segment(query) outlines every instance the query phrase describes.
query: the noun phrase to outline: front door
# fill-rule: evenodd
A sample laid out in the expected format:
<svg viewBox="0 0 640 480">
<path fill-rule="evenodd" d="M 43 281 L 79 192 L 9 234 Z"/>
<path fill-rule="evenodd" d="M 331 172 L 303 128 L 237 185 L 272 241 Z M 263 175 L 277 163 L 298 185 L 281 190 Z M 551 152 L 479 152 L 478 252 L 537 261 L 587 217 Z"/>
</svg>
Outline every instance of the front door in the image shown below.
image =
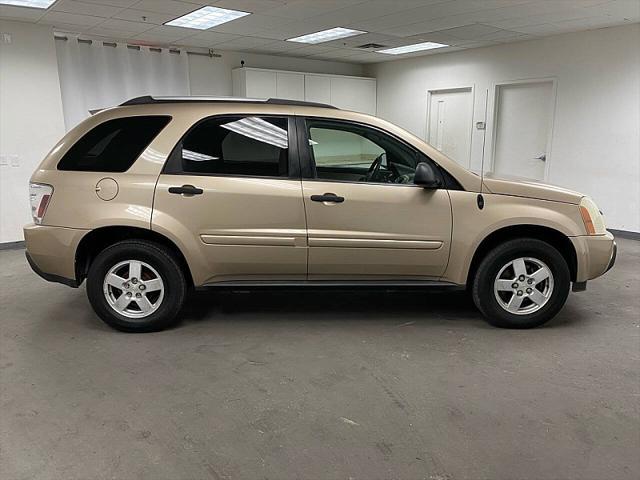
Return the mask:
<svg viewBox="0 0 640 480">
<path fill-rule="evenodd" d="M 452 225 L 451 207 L 448 192 L 444 189 L 427 190 L 413 184 L 413 177 L 417 162 L 430 160 L 406 144 L 375 128 L 349 122 L 309 118 L 299 122 L 299 132 L 303 137 L 300 149 L 309 148 L 303 157 L 308 159 L 311 178 L 304 178 L 302 182 L 308 229 L 309 259 L 309 279 L 434 279 L 442 275 L 447 265 Z"/>
<path fill-rule="evenodd" d="M 306 225 L 297 155 L 291 152 L 289 141 L 291 137 L 288 118 L 273 116 L 218 116 L 201 121 L 186 134 L 169 159 L 157 183 L 152 221 L 152 228 L 172 238 L 187 256 L 196 285 L 227 281 L 248 281 L 306 279 L 307 268 Z"/>
</svg>

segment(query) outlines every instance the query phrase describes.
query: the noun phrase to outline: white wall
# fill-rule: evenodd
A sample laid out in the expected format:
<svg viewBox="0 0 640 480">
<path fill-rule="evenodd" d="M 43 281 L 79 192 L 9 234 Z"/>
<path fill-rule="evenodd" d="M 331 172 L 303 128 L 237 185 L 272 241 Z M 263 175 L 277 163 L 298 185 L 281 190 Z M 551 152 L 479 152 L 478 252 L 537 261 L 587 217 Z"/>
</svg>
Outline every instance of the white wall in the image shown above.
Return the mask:
<svg viewBox="0 0 640 480">
<path fill-rule="evenodd" d="M 484 120 L 486 92 L 490 90 L 489 105 L 490 111 L 495 83 L 512 80 L 542 78 L 555 78 L 557 82 L 557 95 L 548 182 L 590 194 L 605 213 L 609 227 L 640 232 L 640 47 L 640 24 L 563 35 L 537 40 L 472 50 L 433 55 L 372 65 L 367 68 L 368 75 L 377 77 L 378 115 L 400 125 L 424 139 L 426 132 L 427 90 L 471 86 L 475 88 L 474 122 Z M 479 170 L 482 161 L 483 131 L 474 129 L 472 141 L 472 168 Z"/>
<path fill-rule="evenodd" d="M 232 81 L 232 69 L 241 66 L 241 60 L 245 61 L 245 67 L 265 68 L 317 73 L 352 75 L 358 76 L 364 74 L 362 65 L 310 59 L 232 52 L 221 52 L 222 57 L 212 57 L 197 55 L 189 55 L 189 72 L 191 91 L 192 95 L 232 96 L 233 92 Z"/>
<path fill-rule="evenodd" d="M 12 43 L 0 43 L 0 155 L 9 165 L 0 165 L 0 242 L 22 241 L 22 226 L 31 221 L 30 206 L 28 196 L 28 183 L 30 176 L 42 159 L 65 132 L 57 64 L 52 28 L 40 25 L 14 22 L 0 21 L 0 34 L 10 34 Z M 17 161 L 17 166 L 10 165 Z"/>
</svg>

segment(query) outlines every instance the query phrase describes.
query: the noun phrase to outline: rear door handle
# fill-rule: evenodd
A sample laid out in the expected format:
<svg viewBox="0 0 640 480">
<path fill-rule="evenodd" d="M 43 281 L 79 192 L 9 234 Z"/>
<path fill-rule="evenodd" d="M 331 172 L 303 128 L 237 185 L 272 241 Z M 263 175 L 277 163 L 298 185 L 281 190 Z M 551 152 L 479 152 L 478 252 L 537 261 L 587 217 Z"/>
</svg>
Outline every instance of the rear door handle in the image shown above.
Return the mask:
<svg viewBox="0 0 640 480">
<path fill-rule="evenodd" d="M 179 187 L 169 187 L 168 192 L 174 194 L 197 195 L 203 194 L 203 190 L 192 185 L 184 185 Z"/>
<path fill-rule="evenodd" d="M 345 198 L 341 196 L 337 196 L 336 194 L 332 193 L 326 193 L 322 195 L 313 195 L 310 197 L 312 201 L 317 202 L 322 202 L 341 203 L 345 201 Z"/>
</svg>

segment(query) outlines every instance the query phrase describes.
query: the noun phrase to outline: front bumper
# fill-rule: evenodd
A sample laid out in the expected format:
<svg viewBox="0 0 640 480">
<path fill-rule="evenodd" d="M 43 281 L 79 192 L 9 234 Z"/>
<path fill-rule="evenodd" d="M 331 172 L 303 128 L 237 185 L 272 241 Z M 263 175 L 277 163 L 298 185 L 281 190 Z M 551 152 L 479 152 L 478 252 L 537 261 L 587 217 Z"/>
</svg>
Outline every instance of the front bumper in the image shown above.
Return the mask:
<svg viewBox="0 0 640 480">
<path fill-rule="evenodd" d="M 27 260 L 33 271 L 46 280 L 63 284 L 74 287 L 78 286 L 75 268 L 75 257 L 78 245 L 88 230 L 30 224 L 24 227 L 24 232 Z"/>
<path fill-rule="evenodd" d="M 617 245 L 612 234 L 608 231 L 605 235 L 583 236 L 570 237 L 576 252 L 577 266 L 576 283 L 581 283 L 598 277 L 602 275 L 612 268 L 615 262 L 617 253 Z"/>
</svg>

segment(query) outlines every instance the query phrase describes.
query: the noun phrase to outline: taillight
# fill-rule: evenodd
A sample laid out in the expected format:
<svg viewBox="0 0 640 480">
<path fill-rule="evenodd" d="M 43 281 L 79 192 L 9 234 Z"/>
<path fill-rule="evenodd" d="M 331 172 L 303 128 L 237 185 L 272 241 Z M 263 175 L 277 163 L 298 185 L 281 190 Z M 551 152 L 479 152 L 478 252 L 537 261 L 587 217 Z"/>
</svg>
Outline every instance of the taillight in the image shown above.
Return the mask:
<svg viewBox="0 0 640 480">
<path fill-rule="evenodd" d="M 35 224 L 41 224 L 52 195 L 53 193 L 53 187 L 49 185 L 36 183 L 30 183 L 29 185 L 31 209 L 33 220 Z"/>
</svg>

